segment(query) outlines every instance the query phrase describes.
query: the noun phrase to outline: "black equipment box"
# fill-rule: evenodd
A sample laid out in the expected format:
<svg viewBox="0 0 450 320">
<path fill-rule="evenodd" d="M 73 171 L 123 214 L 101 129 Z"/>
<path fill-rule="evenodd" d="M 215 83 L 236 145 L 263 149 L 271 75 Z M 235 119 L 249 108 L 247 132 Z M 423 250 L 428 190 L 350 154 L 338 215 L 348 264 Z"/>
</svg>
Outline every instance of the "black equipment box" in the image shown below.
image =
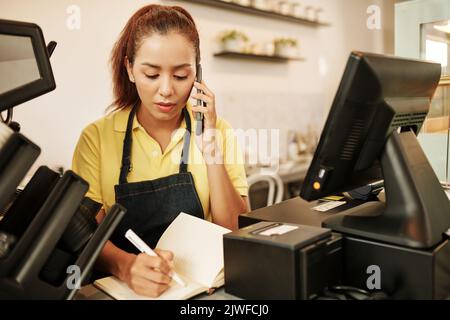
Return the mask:
<svg viewBox="0 0 450 320">
<path fill-rule="evenodd" d="M 224 235 L 223 243 L 224 247 L 224 260 L 225 292 L 247 299 L 311 299 L 320 293 L 325 287 L 339 284 L 342 277 L 342 239 L 340 235 L 332 233 L 330 229 L 286 223 L 270 222 L 260 222 Z"/>
<path fill-rule="evenodd" d="M 366 282 L 370 275 L 368 268 L 375 265 L 380 271 L 380 289 L 386 293 L 392 299 L 412 299 L 416 300 L 443 299 L 450 299 L 450 241 L 445 240 L 431 249 L 415 249 L 349 236 L 345 236 L 343 240 L 345 249 L 344 254 L 345 267 L 343 283 L 360 288 L 367 288 Z"/>
</svg>

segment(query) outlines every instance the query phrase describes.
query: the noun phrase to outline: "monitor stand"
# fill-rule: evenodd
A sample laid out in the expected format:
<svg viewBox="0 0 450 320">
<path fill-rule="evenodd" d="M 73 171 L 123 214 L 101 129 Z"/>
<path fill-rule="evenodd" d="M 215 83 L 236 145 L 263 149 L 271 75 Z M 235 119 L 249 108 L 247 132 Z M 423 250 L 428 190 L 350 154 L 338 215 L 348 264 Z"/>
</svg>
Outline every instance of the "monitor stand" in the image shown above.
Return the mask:
<svg viewBox="0 0 450 320">
<path fill-rule="evenodd" d="M 386 202 L 373 201 L 345 211 L 324 221 L 323 226 L 338 232 L 373 240 L 414 248 L 430 248 L 442 242 L 445 237 L 449 238 L 450 218 L 450 202 L 413 132 L 392 132 L 387 141 L 381 159 L 381 163 L 384 179 Z"/>
</svg>

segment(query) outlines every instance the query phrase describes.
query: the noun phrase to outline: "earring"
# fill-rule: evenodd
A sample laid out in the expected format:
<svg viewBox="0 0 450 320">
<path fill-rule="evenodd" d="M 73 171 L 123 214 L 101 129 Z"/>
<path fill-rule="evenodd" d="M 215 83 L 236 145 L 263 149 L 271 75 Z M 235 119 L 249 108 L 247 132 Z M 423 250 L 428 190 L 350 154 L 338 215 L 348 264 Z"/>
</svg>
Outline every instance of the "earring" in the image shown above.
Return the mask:
<svg viewBox="0 0 450 320">
<path fill-rule="evenodd" d="M 134 78 L 130 78 L 130 82 L 134 83 L 135 81 L 135 79 Z"/>
</svg>

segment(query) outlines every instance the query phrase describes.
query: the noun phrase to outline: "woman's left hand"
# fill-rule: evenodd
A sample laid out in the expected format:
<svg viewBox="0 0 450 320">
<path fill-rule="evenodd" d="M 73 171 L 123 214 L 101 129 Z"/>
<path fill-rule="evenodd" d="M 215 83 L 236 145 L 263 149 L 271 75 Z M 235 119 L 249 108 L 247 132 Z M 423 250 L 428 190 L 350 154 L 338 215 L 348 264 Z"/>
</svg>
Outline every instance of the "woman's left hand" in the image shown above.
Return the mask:
<svg viewBox="0 0 450 320">
<path fill-rule="evenodd" d="M 204 131 L 208 134 L 202 134 L 201 136 L 197 136 L 195 132 L 191 133 L 195 136 L 196 143 L 198 147 L 202 153 L 210 149 L 212 150 L 215 149 L 215 132 L 216 128 L 217 116 L 215 106 L 215 96 L 213 92 L 207 87 L 204 81 L 200 82 L 194 82 L 194 87 L 203 91 L 203 93 L 193 93 L 190 98 L 202 100 L 206 106 L 196 105 L 192 106 L 192 112 L 199 112 L 203 114 L 203 121 Z M 206 146 L 212 146 L 209 148 Z"/>
</svg>

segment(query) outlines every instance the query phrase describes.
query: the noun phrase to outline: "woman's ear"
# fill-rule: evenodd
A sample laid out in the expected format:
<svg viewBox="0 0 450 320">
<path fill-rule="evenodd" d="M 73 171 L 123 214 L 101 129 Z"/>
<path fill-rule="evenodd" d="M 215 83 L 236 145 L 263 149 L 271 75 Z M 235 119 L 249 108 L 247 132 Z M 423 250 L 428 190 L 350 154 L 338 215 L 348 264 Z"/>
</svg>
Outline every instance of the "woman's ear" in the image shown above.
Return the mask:
<svg viewBox="0 0 450 320">
<path fill-rule="evenodd" d="M 124 63 L 127 71 L 130 82 L 134 83 L 135 81 L 135 79 L 132 72 L 132 66 L 128 58 L 129 57 L 125 57 Z"/>
</svg>

